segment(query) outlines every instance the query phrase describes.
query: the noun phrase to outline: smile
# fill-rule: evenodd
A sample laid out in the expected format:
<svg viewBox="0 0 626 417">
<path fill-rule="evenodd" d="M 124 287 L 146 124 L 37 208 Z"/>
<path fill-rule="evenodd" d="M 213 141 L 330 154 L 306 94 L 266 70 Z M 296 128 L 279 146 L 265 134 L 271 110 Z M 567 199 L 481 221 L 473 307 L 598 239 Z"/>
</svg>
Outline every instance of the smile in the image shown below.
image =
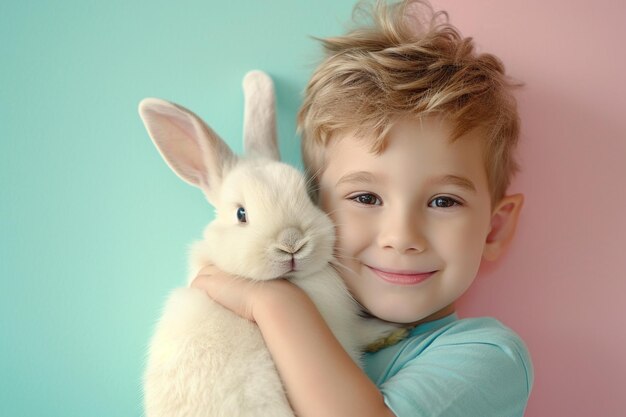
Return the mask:
<svg viewBox="0 0 626 417">
<path fill-rule="evenodd" d="M 434 275 L 436 271 L 433 271 L 425 273 L 419 273 L 400 271 L 402 272 L 397 272 L 385 271 L 368 266 L 366 266 L 380 278 L 384 281 L 396 285 L 406 285 L 406 286 L 419 284 Z"/>
</svg>

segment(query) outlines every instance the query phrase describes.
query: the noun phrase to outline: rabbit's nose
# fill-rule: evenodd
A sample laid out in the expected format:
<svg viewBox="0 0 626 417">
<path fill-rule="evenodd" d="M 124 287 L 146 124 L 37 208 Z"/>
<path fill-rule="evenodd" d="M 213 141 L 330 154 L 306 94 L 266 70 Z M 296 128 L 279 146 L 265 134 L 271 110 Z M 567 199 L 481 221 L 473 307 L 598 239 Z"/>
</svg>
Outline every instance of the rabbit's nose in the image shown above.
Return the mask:
<svg viewBox="0 0 626 417">
<path fill-rule="evenodd" d="M 279 234 L 278 238 L 278 242 L 277 246 L 279 250 L 291 254 L 295 254 L 304 246 L 305 242 L 303 238 L 304 236 L 301 230 L 295 227 L 291 227 L 284 230 Z"/>
</svg>

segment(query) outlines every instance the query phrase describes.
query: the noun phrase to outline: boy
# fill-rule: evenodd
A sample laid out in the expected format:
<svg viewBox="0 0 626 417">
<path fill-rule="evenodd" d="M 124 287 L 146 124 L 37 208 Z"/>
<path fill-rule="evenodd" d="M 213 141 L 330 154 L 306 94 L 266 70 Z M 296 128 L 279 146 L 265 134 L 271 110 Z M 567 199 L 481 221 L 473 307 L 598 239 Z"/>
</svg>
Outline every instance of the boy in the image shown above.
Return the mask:
<svg viewBox="0 0 626 417">
<path fill-rule="evenodd" d="M 297 416 L 500 416 L 522 416 L 532 384 L 532 366 L 524 343 L 511 331 L 493 319 L 457 319 L 453 305 L 475 279 L 482 258 L 496 260 L 513 236 L 524 196 L 504 193 L 517 167 L 512 156 L 519 132 L 517 112 L 501 62 L 491 55 L 476 55 L 471 40 L 462 38 L 448 22 L 436 23 L 446 15 L 429 13 L 426 23 L 419 21 L 420 12 L 430 7 L 414 0 L 395 5 L 376 4 L 373 24 L 340 37 L 324 40 L 327 56 L 310 80 L 299 119 L 303 140 L 303 156 L 319 204 L 334 220 L 337 230 L 336 253 L 343 279 L 366 313 L 383 320 L 402 324 L 410 330 L 408 338 L 366 356 L 364 373 L 340 347 L 307 295 L 284 279 L 252 284 L 232 278 L 210 266 L 201 271 L 193 284 L 236 313 L 257 323 L 275 362 Z"/>
</svg>

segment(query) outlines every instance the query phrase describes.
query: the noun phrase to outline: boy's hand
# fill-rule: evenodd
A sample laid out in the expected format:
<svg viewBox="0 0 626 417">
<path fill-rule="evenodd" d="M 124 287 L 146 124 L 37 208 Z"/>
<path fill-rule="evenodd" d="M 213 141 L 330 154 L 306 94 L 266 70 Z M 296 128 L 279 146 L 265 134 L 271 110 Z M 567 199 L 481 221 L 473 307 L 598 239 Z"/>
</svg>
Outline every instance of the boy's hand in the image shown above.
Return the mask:
<svg viewBox="0 0 626 417">
<path fill-rule="evenodd" d="M 283 279 L 276 279 L 265 281 L 254 281 L 231 275 L 220 270 L 215 265 L 209 265 L 202 268 L 189 286 L 205 291 L 212 299 L 241 317 L 255 322 L 255 312 L 263 305 L 282 291 L 287 291 L 298 290 L 298 288 L 287 281 Z"/>
<path fill-rule="evenodd" d="M 276 279 L 265 281 L 253 281 L 226 274 L 210 264 L 199 271 L 191 286 L 204 291 L 217 302 L 244 318 L 256 322 L 286 387 L 290 402 L 298 415 L 306 416 L 359 415 L 393 416 L 392 412 L 385 406 L 382 394 L 347 354 L 334 336 L 312 301 L 303 290 L 285 279 Z"/>
</svg>

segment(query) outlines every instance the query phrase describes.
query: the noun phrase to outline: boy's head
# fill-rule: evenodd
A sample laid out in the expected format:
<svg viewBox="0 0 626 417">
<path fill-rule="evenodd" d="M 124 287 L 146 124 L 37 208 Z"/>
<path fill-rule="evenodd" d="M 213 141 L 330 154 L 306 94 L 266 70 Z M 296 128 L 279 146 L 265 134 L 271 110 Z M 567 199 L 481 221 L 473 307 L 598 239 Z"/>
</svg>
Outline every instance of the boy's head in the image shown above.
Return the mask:
<svg viewBox="0 0 626 417">
<path fill-rule="evenodd" d="M 503 197 L 512 177 L 518 169 L 513 153 L 518 140 L 519 122 L 515 100 L 510 91 L 514 87 L 505 75 L 503 66 L 498 58 L 490 54 L 477 54 L 471 38 L 463 38 L 455 28 L 447 23 L 447 16 L 444 12 L 434 13 L 427 3 L 411 0 L 389 6 L 380 1 L 374 5 L 371 21 L 344 36 L 322 40 L 327 56 L 313 75 L 307 87 L 303 105 L 298 116 L 299 129 L 302 135 L 302 151 L 305 165 L 314 186 L 317 175 L 324 170 L 326 145 L 340 134 L 350 132 L 368 141 L 373 150 L 378 153 L 384 149 L 387 134 L 396 121 L 408 116 L 417 118 L 429 115 L 443 115 L 455 126 L 450 140 L 455 140 L 470 130 L 479 130 L 483 139 L 484 160 L 493 205 Z M 363 7 L 356 7 L 355 15 L 366 11 Z"/>
<path fill-rule="evenodd" d="M 482 258 L 496 259 L 513 235 L 522 201 L 522 195 L 506 196 L 505 191 L 517 166 L 512 156 L 519 130 L 518 118 L 502 66 L 494 56 L 475 54 L 470 40 L 461 38 L 448 23 L 433 23 L 442 15 L 432 14 L 425 26 L 414 17 L 427 6 L 416 1 L 394 6 L 377 5 L 374 15 L 375 26 L 358 29 L 345 36 L 324 41 L 328 55 L 311 79 L 299 118 L 302 135 L 305 166 L 317 191 L 321 206 L 333 219 L 337 227 L 337 254 L 341 267 L 340 272 L 355 297 L 371 314 L 389 321 L 408 323 L 431 319 L 450 313 L 456 300 L 474 280 Z"/>
</svg>

